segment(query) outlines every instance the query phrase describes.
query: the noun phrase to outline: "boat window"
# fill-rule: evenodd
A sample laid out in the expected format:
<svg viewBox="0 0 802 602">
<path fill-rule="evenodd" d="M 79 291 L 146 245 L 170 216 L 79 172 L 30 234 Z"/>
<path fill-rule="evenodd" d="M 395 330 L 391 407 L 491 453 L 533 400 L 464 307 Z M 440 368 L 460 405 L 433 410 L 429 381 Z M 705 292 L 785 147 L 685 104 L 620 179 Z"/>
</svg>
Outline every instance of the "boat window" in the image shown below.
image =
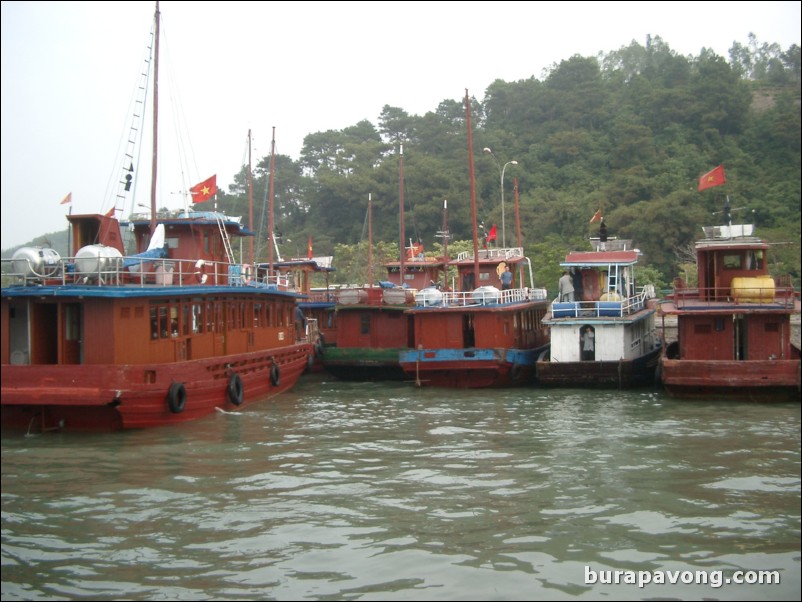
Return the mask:
<svg viewBox="0 0 802 602">
<path fill-rule="evenodd" d="M 746 269 L 751 270 L 759 270 L 763 268 L 763 252 L 760 250 L 755 251 L 751 250 L 747 252 L 746 261 L 747 264 Z"/>
<path fill-rule="evenodd" d="M 182 305 L 182 334 L 185 336 L 189 336 L 190 332 L 191 316 L 191 309 L 190 305 Z"/>
<path fill-rule="evenodd" d="M 215 324 L 215 304 L 212 302 L 207 302 L 206 307 L 206 333 L 212 333 L 216 331 Z"/>
<path fill-rule="evenodd" d="M 718 332 L 722 332 L 725 330 L 724 319 L 722 318 L 716 318 L 715 321 L 715 331 Z"/>
<path fill-rule="evenodd" d="M 151 307 L 150 311 L 151 329 L 151 339 L 159 339 L 158 320 L 158 315 L 156 307 Z"/>
<path fill-rule="evenodd" d="M 179 238 L 177 237 L 166 237 L 165 242 L 168 248 L 171 249 L 175 249 L 179 247 Z"/>
<path fill-rule="evenodd" d="M 168 325 L 168 308 L 165 306 L 161 306 L 157 308 L 158 310 L 159 332 L 161 338 L 167 338 L 169 334 Z"/>
<path fill-rule="evenodd" d="M 723 256 L 723 263 L 724 269 L 741 269 L 742 256 L 739 254 L 727 254 Z"/>
<path fill-rule="evenodd" d="M 203 305 L 200 303 L 192 303 L 192 332 L 197 334 L 203 332 L 204 321 L 203 316 Z"/>
<path fill-rule="evenodd" d="M 360 317 L 360 330 L 361 334 L 365 335 L 370 333 L 370 324 L 371 322 L 369 314 L 362 314 Z"/>
<path fill-rule="evenodd" d="M 243 330 L 246 326 L 246 304 L 243 300 L 239 304 L 239 314 L 238 327 Z"/>
<path fill-rule="evenodd" d="M 253 311 L 253 323 L 255 328 L 261 327 L 262 311 L 263 307 L 261 303 L 255 303 Z"/>
</svg>

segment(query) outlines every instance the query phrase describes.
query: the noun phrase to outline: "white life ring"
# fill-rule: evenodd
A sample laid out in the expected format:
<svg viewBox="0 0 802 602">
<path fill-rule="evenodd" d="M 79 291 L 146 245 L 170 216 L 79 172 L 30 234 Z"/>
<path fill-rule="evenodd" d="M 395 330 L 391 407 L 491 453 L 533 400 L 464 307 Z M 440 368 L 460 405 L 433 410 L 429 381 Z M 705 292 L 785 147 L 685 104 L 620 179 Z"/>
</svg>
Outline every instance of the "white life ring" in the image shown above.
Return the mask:
<svg viewBox="0 0 802 602">
<path fill-rule="evenodd" d="M 195 265 L 195 277 L 198 284 L 205 284 L 208 279 L 208 275 L 206 272 L 206 263 L 203 259 L 199 259 Z"/>
<path fill-rule="evenodd" d="M 249 285 L 253 279 L 253 267 L 249 264 L 243 264 L 241 270 L 241 278 L 243 285 Z"/>
</svg>

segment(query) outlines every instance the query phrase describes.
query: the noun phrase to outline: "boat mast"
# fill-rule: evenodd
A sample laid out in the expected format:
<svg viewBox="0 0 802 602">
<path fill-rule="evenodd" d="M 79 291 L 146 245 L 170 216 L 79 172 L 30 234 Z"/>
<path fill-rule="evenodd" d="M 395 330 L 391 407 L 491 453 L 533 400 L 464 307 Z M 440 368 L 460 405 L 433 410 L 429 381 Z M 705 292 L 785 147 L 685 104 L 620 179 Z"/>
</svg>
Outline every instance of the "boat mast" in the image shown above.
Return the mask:
<svg viewBox="0 0 802 602">
<path fill-rule="evenodd" d="M 516 219 L 517 239 L 517 246 L 522 249 L 522 242 L 519 207 L 519 193 L 517 175 L 514 178 L 514 188 L 515 210 Z M 519 264 L 519 287 L 523 288 L 523 276 L 524 266 Z"/>
<path fill-rule="evenodd" d="M 270 241 L 269 250 L 268 283 L 273 271 L 273 246 L 275 241 L 274 230 L 274 180 L 275 158 L 275 126 L 273 126 L 272 131 L 271 156 L 270 166 L 269 189 L 269 237 Z"/>
<path fill-rule="evenodd" d="M 369 244 L 368 251 L 369 273 L 369 284 L 372 288 L 373 284 L 373 270 L 372 247 L 372 202 L 371 193 L 369 193 L 368 204 L 368 232 Z"/>
<path fill-rule="evenodd" d="M 404 215 L 404 182 L 403 159 L 403 144 L 400 144 L 399 159 L 399 190 L 400 208 L 399 231 L 400 257 L 400 286 L 404 286 L 405 260 L 405 238 Z"/>
<path fill-rule="evenodd" d="M 159 35 L 160 19 L 159 2 L 157 0 L 155 12 L 154 47 L 154 73 L 153 96 L 153 141 L 152 164 L 151 195 L 151 208 L 150 231 L 151 235 L 156 231 L 156 199 L 157 177 L 158 153 L 158 92 L 159 70 Z"/>
<path fill-rule="evenodd" d="M 478 287 L 479 283 L 479 263 L 478 236 L 476 216 L 477 212 L 476 203 L 476 191 L 475 182 L 474 163 L 472 147 L 472 132 L 470 102 L 467 88 L 465 91 L 465 99 L 466 115 L 468 134 L 468 151 L 471 199 L 472 224 L 473 230 L 474 271 L 474 287 Z"/>
<path fill-rule="evenodd" d="M 253 190 L 252 167 L 252 142 L 251 131 L 249 128 L 248 133 L 248 194 L 249 216 L 249 228 L 252 232 L 254 231 L 253 222 Z M 249 262 L 253 265 L 255 260 L 254 251 L 254 246 L 253 235 L 249 239 Z"/>
<path fill-rule="evenodd" d="M 443 206 L 443 257 L 445 265 L 443 272 L 443 290 L 447 290 L 448 284 L 448 272 L 447 268 L 448 264 L 448 242 L 449 236 L 447 218 L 447 199 L 444 199 Z"/>
</svg>

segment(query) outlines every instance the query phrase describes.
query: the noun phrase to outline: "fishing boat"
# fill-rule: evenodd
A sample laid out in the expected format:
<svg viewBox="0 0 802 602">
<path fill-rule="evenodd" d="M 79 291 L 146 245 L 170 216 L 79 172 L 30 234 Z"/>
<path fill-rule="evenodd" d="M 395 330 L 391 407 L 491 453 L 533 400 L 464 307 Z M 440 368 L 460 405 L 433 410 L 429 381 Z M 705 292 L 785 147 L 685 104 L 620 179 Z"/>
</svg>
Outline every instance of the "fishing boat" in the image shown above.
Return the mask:
<svg viewBox="0 0 802 602">
<path fill-rule="evenodd" d="M 472 144 L 470 101 L 466 90 L 465 103 L 468 128 L 469 169 L 471 184 L 471 211 L 473 219 L 473 252 L 462 253 L 449 263 L 458 273 L 456 290 L 448 290 L 444 287 L 430 286 L 416 294 L 415 306 L 405 312 L 412 320 L 412 343 L 408 349 L 399 352 L 399 362 L 406 375 L 419 386 L 436 386 L 460 388 L 476 388 L 520 385 L 533 381 L 537 357 L 549 347 L 548 329 L 541 323 L 549 304 L 545 289 L 534 287 L 531 264 L 521 248 L 478 248 L 478 236 Z M 514 278 L 508 289 L 503 285 L 502 275 L 509 269 Z M 521 283 L 524 264 L 529 266 L 529 287 Z"/>
<path fill-rule="evenodd" d="M 677 323 L 677 340 L 666 346 L 660 362 L 661 381 L 671 397 L 711 400 L 738 400 L 764 402 L 800 401 L 800 351 L 791 344 L 791 316 L 800 312 L 800 300 L 787 277 L 773 278 L 769 272 L 769 243 L 754 235 L 754 224 L 733 224 L 726 218 L 725 225 L 704 227 L 704 237 L 695 244 L 699 285 L 691 287 L 681 279 L 675 280 L 673 294 L 659 306 L 664 319 L 674 317 Z M 731 214 L 728 200 L 723 212 L 728 218 Z"/>
<path fill-rule="evenodd" d="M 560 264 L 574 284 L 574 301 L 554 299 L 543 322 L 550 328 L 550 350 L 537 360 L 537 382 L 542 386 L 623 388 L 654 385 L 662 343 L 656 332 L 655 319 L 657 302 L 652 285 L 638 287 L 635 278 L 635 267 L 641 255 L 632 245 L 630 240 L 616 239 L 601 241 L 599 237 L 591 239 L 591 251 L 570 252 Z"/>
<path fill-rule="evenodd" d="M 2 425 L 43 432 L 52 429 L 109 430 L 152 427 L 197 419 L 219 410 L 233 411 L 291 388 L 306 367 L 314 348 L 310 340 L 295 338 L 294 311 L 299 295 L 290 290 L 286 281 L 255 266 L 235 261 L 230 241 L 253 235 L 240 221 L 216 210 L 189 209 L 156 213 L 156 164 L 153 160 L 150 215 L 132 215 L 133 250 L 126 253 L 119 221 L 109 214 L 69 215 L 71 245 L 68 258 L 49 248 L 24 247 L 3 263 L 0 345 Z M 158 41 L 159 8 L 157 2 L 154 32 Z M 156 45 L 154 73 L 158 73 L 158 49 Z M 154 124 L 158 118 L 154 85 Z M 120 180 L 126 191 L 130 188 L 130 179 Z M 204 185 L 204 198 L 213 191 Z"/>
<path fill-rule="evenodd" d="M 401 380 L 406 377 L 399 363 L 399 352 L 410 347 L 413 341 L 411 322 L 405 311 L 412 307 L 418 291 L 427 287 L 433 282 L 438 282 L 445 270 L 446 263 L 443 259 L 426 258 L 419 254 L 409 256 L 408 261 L 388 262 L 385 266 L 387 278 L 376 285 L 340 289 L 336 296 L 336 344 L 323 347 L 323 364 L 326 370 L 338 378 L 345 380 L 369 381 L 384 380 Z"/>
</svg>

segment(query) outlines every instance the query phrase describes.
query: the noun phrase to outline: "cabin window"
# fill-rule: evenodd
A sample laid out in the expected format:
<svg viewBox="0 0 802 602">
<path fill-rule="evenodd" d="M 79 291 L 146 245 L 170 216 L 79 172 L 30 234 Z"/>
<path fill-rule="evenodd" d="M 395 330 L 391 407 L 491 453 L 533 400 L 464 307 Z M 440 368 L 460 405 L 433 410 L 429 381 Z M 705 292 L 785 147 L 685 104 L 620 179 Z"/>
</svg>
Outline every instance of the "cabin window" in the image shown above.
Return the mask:
<svg viewBox="0 0 802 602">
<path fill-rule="evenodd" d="M 262 305 L 263 304 L 259 303 L 254 304 L 253 323 L 255 328 L 259 328 L 261 325 L 261 319 Z"/>
<path fill-rule="evenodd" d="M 246 304 L 244 301 L 240 301 L 238 309 L 238 328 L 244 329 L 246 325 Z"/>
<path fill-rule="evenodd" d="M 212 333 L 216 331 L 215 324 L 215 304 L 212 302 L 208 302 L 206 305 L 206 333 Z"/>
<path fill-rule="evenodd" d="M 191 318 L 191 311 L 192 309 L 190 305 L 182 305 L 182 334 L 185 336 L 189 336 L 191 329 L 190 325 L 192 321 Z"/>
<path fill-rule="evenodd" d="M 156 307 L 152 307 L 150 311 L 151 329 L 151 339 L 159 339 L 158 320 L 158 312 Z"/>
<path fill-rule="evenodd" d="M 179 238 L 177 237 L 166 237 L 165 240 L 166 244 L 169 249 L 175 249 L 179 247 Z"/>
<path fill-rule="evenodd" d="M 360 315 L 360 330 L 361 334 L 365 335 L 370 333 L 371 316 L 367 314 Z"/>
<path fill-rule="evenodd" d="M 751 270 L 761 270 L 763 267 L 763 251 L 761 250 L 753 251 L 755 250 L 751 250 L 747 252 L 746 261 L 746 269 Z"/>
<path fill-rule="evenodd" d="M 724 269 L 742 269 L 742 256 L 739 254 L 727 254 L 723 256 L 723 263 Z"/>
<path fill-rule="evenodd" d="M 161 338 L 167 338 L 169 333 L 168 328 L 168 308 L 165 306 L 161 306 L 157 308 L 158 312 L 159 333 Z"/>
<path fill-rule="evenodd" d="M 179 333 L 179 321 L 178 314 L 179 310 L 178 307 L 169 307 L 170 315 L 170 337 L 177 337 Z"/>
<path fill-rule="evenodd" d="M 694 334 L 710 334 L 712 331 L 710 324 L 694 324 Z"/>
<path fill-rule="evenodd" d="M 723 332 L 725 329 L 724 319 L 722 318 L 716 318 L 715 321 L 715 331 L 718 332 Z"/>
<path fill-rule="evenodd" d="M 192 333 L 198 334 L 203 332 L 204 319 L 203 318 L 203 304 L 199 303 L 192 303 Z"/>
<path fill-rule="evenodd" d="M 490 274 L 486 272 L 482 273 L 480 273 L 479 278 L 480 282 L 483 281 L 489 281 L 490 279 Z"/>
</svg>

